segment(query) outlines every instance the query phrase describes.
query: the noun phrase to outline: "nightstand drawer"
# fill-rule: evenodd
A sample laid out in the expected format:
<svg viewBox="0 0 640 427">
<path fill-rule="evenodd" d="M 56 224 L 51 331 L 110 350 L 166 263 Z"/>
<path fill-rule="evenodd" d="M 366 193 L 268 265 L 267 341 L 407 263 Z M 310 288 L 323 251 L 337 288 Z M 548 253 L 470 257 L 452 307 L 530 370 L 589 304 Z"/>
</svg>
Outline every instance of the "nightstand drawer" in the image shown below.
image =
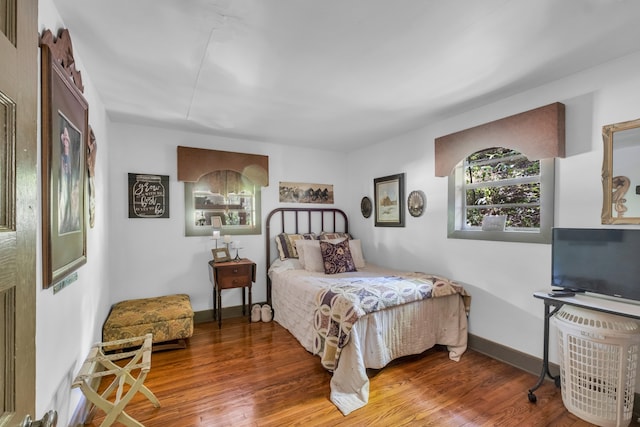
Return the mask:
<svg viewBox="0 0 640 427">
<path fill-rule="evenodd" d="M 221 328 L 222 315 L 221 296 L 222 291 L 239 287 L 242 291 L 242 314 L 245 315 L 246 309 L 252 307 L 252 283 L 255 282 L 256 268 L 256 264 L 252 261 L 248 259 L 237 260 L 217 263 L 213 261 L 209 261 L 210 271 L 211 272 L 210 279 L 212 280 L 214 289 L 213 294 L 214 320 L 218 320 L 218 327 Z M 248 300 L 248 306 L 245 305 L 245 288 L 247 288 Z M 249 321 L 251 322 L 251 316 L 248 316 Z"/>
<path fill-rule="evenodd" d="M 227 266 L 220 268 L 216 268 L 217 280 L 219 287 L 224 289 L 227 288 L 232 288 L 246 286 L 250 286 L 252 281 L 252 265 L 246 264 L 247 265 Z"/>
</svg>

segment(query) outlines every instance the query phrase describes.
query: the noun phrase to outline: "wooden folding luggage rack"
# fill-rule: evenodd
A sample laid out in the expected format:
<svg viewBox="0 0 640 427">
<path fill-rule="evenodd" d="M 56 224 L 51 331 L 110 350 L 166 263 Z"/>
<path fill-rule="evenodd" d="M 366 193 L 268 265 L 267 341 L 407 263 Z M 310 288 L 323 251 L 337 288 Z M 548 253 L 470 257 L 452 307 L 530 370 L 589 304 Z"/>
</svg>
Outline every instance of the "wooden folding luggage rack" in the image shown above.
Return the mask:
<svg viewBox="0 0 640 427">
<path fill-rule="evenodd" d="M 142 337 L 130 338 L 115 341 L 98 343 L 92 347 L 78 374 L 72 384 L 73 388 L 79 387 L 91 404 L 87 422 L 91 420 L 95 414 L 96 407 L 106 412 L 106 417 L 101 426 L 109 426 L 117 421 L 127 426 L 144 427 L 141 423 L 129 416 L 124 410 L 129 402 L 138 391 L 148 398 L 155 407 L 160 407 L 160 403 L 156 397 L 143 383 L 150 369 L 151 364 L 152 334 L 149 333 Z M 91 385 L 94 379 L 114 375 L 112 383 L 100 394 Z M 143 344 L 135 350 L 112 354 L 105 354 L 103 348 L 116 345 L 129 344 L 125 347 L 134 347 L 138 342 Z M 123 367 L 113 362 L 131 358 Z M 115 399 L 111 402 L 110 397 L 117 388 Z M 131 372 L 137 370 L 140 371 L 136 379 Z M 123 394 L 125 383 L 131 387 Z"/>
</svg>

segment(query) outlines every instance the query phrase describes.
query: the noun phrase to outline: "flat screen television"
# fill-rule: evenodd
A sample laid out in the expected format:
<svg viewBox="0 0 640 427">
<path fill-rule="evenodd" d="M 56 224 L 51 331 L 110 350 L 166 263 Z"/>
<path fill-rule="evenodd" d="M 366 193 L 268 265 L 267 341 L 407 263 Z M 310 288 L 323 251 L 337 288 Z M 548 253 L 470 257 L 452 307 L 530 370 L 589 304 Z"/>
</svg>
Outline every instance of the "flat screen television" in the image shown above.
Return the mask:
<svg viewBox="0 0 640 427">
<path fill-rule="evenodd" d="M 552 234 L 552 287 L 559 288 L 580 292 L 584 291 L 632 300 L 640 300 L 640 229 L 603 229 L 554 228 Z"/>
</svg>

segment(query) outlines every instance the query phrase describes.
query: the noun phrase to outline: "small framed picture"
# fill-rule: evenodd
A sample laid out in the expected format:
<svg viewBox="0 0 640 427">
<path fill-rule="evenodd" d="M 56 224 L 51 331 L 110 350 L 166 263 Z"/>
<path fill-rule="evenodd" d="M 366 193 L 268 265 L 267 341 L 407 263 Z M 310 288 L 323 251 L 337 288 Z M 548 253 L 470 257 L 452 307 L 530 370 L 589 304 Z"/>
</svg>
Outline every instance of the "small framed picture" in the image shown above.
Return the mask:
<svg viewBox="0 0 640 427">
<path fill-rule="evenodd" d="M 215 215 L 217 216 L 212 216 L 211 219 L 212 226 L 214 229 L 218 229 L 222 228 L 222 221 L 221 216 L 219 216 Z"/>
<path fill-rule="evenodd" d="M 230 261 L 231 259 L 229 252 L 227 248 L 219 248 L 215 249 L 212 249 L 212 253 L 214 261 L 215 262 L 223 262 Z"/>
</svg>

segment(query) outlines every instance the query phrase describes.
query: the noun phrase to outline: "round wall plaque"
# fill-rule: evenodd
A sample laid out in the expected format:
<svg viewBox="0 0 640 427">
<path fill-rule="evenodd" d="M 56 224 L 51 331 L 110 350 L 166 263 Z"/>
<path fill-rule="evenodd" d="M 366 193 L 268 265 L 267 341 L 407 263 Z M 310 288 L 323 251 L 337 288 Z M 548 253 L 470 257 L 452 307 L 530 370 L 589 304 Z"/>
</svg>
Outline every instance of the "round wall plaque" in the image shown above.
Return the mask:
<svg viewBox="0 0 640 427">
<path fill-rule="evenodd" d="M 418 217 L 423 214 L 426 203 L 426 195 L 421 191 L 417 190 L 415 191 L 411 191 L 408 197 L 407 204 L 409 213 L 414 217 Z"/>
<path fill-rule="evenodd" d="M 365 218 L 369 218 L 372 212 L 372 205 L 371 200 L 367 197 L 366 196 L 362 198 L 361 203 L 361 210 L 362 214 Z"/>
</svg>

